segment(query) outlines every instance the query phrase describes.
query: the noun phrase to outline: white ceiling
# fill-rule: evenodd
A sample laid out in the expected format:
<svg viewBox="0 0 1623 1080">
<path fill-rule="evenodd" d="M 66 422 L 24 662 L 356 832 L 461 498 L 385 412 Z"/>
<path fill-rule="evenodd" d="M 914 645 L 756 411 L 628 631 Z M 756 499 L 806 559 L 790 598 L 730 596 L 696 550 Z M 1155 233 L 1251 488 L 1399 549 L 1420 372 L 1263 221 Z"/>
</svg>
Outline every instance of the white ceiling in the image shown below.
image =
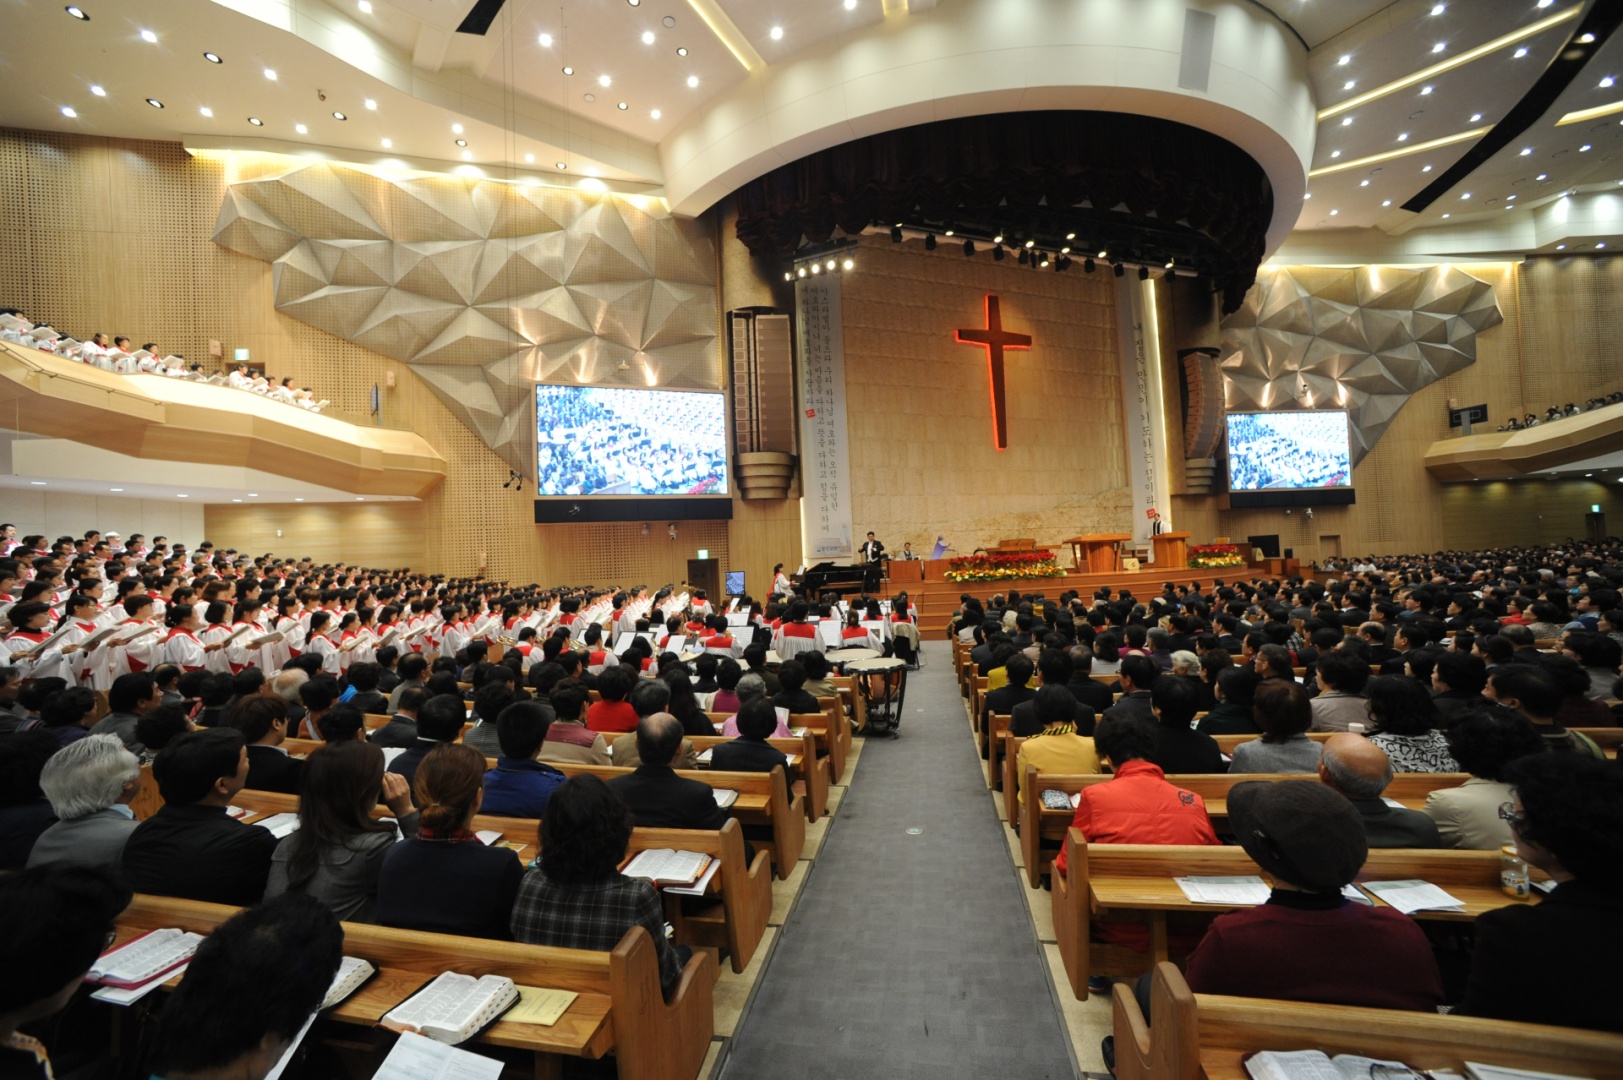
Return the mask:
<svg viewBox="0 0 1623 1080">
<path fill-rule="evenodd" d="M 473 0 L 84 0 L 89 22 L 73 20 L 55 0 L 0 0 L 1 125 L 127 137 L 182 140 L 191 146 L 307 152 L 365 162 L 393 161 L 417 168 L 481 168 L 488 176 L 538 176 L 553 182 L 594 177 L 628 190 L 659 190 L 661 139 L 747 77 L 746 64 L 771 66 L 834 37 L 860 38 L 888 18 L 881 0 L 761 0 L 509 0 L 484 38 L 453 33 Z M 1472 147 L 1474 140 L 1312 178 L 1297 230 L 1377 228 L 1387 233 L 1516 218 L 1524 208 L 1575 188 L 1595 189 L 1623 181 L 1623 129 L 1615 116 L 1591 125 L 1553 126 L 1565 112 L 1623 99 L 1623 84 L 1602 89 L 1601 76 L 1623 77 L 1623 41 L 1613 40 L 1536 128 L 1419 216 L 1398 208 Z M 1308 69 L 1316 102 L 1324 109 L 1538 22 L 1584 6 L 1586 0 L 1398 0 L 1256 0 L 1283 20 L 1310 49 Z M 1527 39 L 1321 122 L 1312 165 L 1316 169 L 1494 125 L 1527 92 L 1577 23 L 1570 19 Z M 1025 0 L 941 0 L 946 4 L 1004 5 L 1015 16 Z M 912 16 L 926 34 L 931 13 Z"/>
</svg>

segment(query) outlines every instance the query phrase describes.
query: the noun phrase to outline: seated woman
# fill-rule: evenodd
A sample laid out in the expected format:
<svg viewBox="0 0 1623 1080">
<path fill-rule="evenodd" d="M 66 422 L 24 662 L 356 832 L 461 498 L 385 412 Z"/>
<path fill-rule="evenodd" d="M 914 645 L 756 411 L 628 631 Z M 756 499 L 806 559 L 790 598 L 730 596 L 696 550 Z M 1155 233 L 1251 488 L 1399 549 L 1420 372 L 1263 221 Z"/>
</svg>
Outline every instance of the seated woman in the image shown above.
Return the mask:
<svg viewBox="0 0 1623 1080">
<path fill-rule="evenodd" d="M 1516 851 L 1528 864 L 1546 872 L 1557 885 L 1538 905 L 1514 904 L 1482 914 L 1476 921 L 1476 945 L 1465 995 L 1453 1013 L 1623 1033 L 1623 1003 L 1616 978 L 1616 932 L 1623 915 L 1623 772 L 1615 762 L 1603 762 L 1580 755 L 1545 753 L 1520 758 L 1507 767 L 1507 778 L 1516 788 L 1513 802 L 1501 809 L 1514 834 Z M 1550 972 L 1531 993 L 1525 983 L 1528 972 Z"/>
<path fill-rule="evenodd" d="M 1317 773 L 1320 746 L 1306 735 L 1313 719 L 1310 701 L 1304 689 L 1297 683 L 1280 679 L 1265 679 L 1257 688 L 1254 697 L 1254 717 L 1263 734 L 1261 739 L 1242 743 L 1235 747 L 1229 773 L 1273 773 L 1292 772 Z"/>
<path fill-rule="evenodd" d="M 800 655 L 797 659 L 806 670 L 806 681 L 802 688 L 815 698 L 838 697 L 839 692 L 831 677 L 831 665 L 822 651 L 814 650 Z"/>
<path fill-rule="evenodd" d="M 1545 752 L 1544 740 L 1532 723 L 1519 713 L 1501 706 L 1489 705 L 1460 714 L 1449 728 L 1446 738 L 1449 754 L 1471 778 L 1460 786 L 1429 792 L 1423 810 L 1437 824 L 1444 846 L 1475 850 L 1496 850 L 1515 841 L 1509 825 L 1498 813 L 1499 807 L 1512 799 L 1512 791 L 1505 778 L 1508 765 L 1520 758 Z"/>
<path fill-rule="evenodd" d="M 741 703 L 736 691 L 740 680 L 743 675 L 743 669 L 736 659 L 724 658 L 718 665 L 716 673 L 717 690 L 706 704 L 706 712 L 727 713 L 736 713 Z"/>
<path fill-rule="evenodd" d="M 792 714 L 814 714 L 820 711 L 817 698 L 804 689 L 808 676 L 806 668 L 797 660 L 786 660 L 779 666 L 778 677 L 781 689 L 773 698 L 773 703 L 788 710 Z"/>
<path fill-rule="evenodd" d="M 1229 664 L 1215 677 L 1215 706 L 1198 722 L 1197 731 L 1206 735 L 1260 734 L 1261 730 L 1254 717 L 1254 693 L 1261 681 L 1252 666 Z"/>
<path fill-rule="evenodd" d="M 1443 719 L 1426 687 L 1412 679 L 1396 675 L 1385 675 L 1370 680 L 1365 689 L 1369 717 L 1374 726 L 1370 741 L 1380 746 L 1387 754 L 1395 772 L 1457 772 L 1459 767 L 1449 752 L 1447 739 L 1439 729 Z"/>
<path fill-rule="evenodd" d="M 117 865 L 126 840 L 137 824 L 128 804 L 141 790 L 140 762 L 116 735 L 92 735 L 68 745 L 48 759 L 38 781 L 58 820 L 35 840 L 27 865 L 35 866 L 51 863 L 111 869 Z"/>
<path fill-rule="evenodd" d="M 774 735 L 779 723 L 776 708 L 764 698 L 756 697 L 747 702 L 733 719 L 739 736 L 731 741 L 717 745 L 712 752 L 711 769 L 725 771 L 769 772 L 776 766 L 783 766 L 786 778 L 788 774 L 788 757 L 765 741 Z"/>
<path fill-rule="evenodd" d="M 685 946 L 672 946 L 665 937 L 663 908 L 658 894 L 649 882 L 619 873 L 633 831 L 633 817 L 628 807 L 599 777 L 585 774 L 572 777 L 553 792 L 539 830 L 541 850 L 539 865 L 525 873 L 515 903 L 511 905 L 511 937 L 520 942 L 558 947 L 611 951 L 631 926 L 640 926 L 649 934 L 658 956 L 662 991 L 669 999 L 692 952 Z M 502 852 L 515 866 L 519 865 L 510 852 Z"/>
<path fill-rule="evenodd" d="M 380 874 L 385 859 L 401 835 L 416 836 L 420 822 L 405 777 L 385 771 L 384 753 L 375 745 L 353 740 L 327 743 L 310 754 L 303 769 L 298 829 L 281 840 L 274 851 L 265 896 L 269 898 L 287 892 L 308 894 L 323 902 L 341 921 L 374 922 Z M 400 826 L 370 817 L 380 793 Z"/>
<path fill-rule="evenodd" d="M 1441 977 L 1425 934 L 1414 921 L 1390 908 L 1365 906 L 1342 897 L 1341 889 L 1355 880 L 1369 853 L 1360 815 L 1346 799 L 1322 784 L 1305 781 L 1251 782 L 1236 784 L 1228 795 L 1229 820 L 1244 851 L 1275 881 L 1269 901 L 1258 907 L 1217 917 L 1187 962 L 1186 978 L 1193 992 L 1432 1012 L 1443 999 Z"/>
<path fill-rule="evenodd" d="M 767 700 L 766 682 L 758 675 L 750 674 L 744 676 L 739 682 L 737 690 L 741 709 L 755 699 Z M 777 718 L 777 723 L 771 737 L 792 737 L 793 733 L 785 721 L 788 714 L 786 710 L 774 706 L 774 713 Z M 726 720 L 720 732 L 724 737 L 735 738 L 739 735 L 738 715 L 736 714 Z"/>
<path fill-rule="evenodd" d="M 416 769 L 414 799 L 420 808 L 418 835 L 391 847 L 384 859 L 377 885 L 377 920 L 381 925 L 486 938 L 508 938 L 509 917 L 522 875 L 522 865 L 510 849 L 486 847 L 471 830 L 472 821 L 482 805 L 485 759 L 474 749 L 454 742 L 433 747 Z"/>
</svg>

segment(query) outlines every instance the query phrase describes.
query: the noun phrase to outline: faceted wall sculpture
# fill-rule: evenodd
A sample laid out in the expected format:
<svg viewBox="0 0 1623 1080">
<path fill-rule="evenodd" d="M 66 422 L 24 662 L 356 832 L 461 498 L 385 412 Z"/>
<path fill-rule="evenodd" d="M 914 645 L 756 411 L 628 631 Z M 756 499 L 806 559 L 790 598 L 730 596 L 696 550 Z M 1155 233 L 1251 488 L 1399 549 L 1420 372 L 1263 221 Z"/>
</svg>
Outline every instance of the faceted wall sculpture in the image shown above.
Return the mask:
<svg viewBox="0 0 1623 1080">
<path fill-rule="evenodd" d="M 1349 411 L 1354 465 L 1370 450 L 1410 395 L 1440 378 L 1476 362 L 1476 334 L 1503 322 L 1491 285 L 1451 266 L 1441 265 L 1413 269 L 1375 266 L 1340 269 L 1301 266 L 1261 271 L 1241 308 L 1224 320 L 1221 359 L 1228 410 L 1237 411 L 1289 408 L 1345 408 Z"/>
<path fill-rule="evenodd" d="M 533 385 L 539 382 L 716 390 L 722 385 L 716 338 L 718 314 L 712 242 L 698 224 L 670 218 L 656 201 L 486 180 L 431 176 L 395 180 L 343 165 L 313 162 L 271 177 L 231 184 L 216 221 L 215 243 L 274 265 L 276 309 L 324 330 L 409 364 L 456 415 L 512 467 L 535 477 Z"/>
</svg>

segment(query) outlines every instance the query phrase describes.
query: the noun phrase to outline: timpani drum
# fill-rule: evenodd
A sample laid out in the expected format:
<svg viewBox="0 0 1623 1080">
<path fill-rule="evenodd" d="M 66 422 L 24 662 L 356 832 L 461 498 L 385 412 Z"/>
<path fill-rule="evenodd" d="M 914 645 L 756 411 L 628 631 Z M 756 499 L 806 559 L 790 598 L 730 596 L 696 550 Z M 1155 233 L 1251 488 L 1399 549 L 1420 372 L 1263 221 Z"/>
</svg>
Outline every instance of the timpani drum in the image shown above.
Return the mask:
<svg viewBox="0 0 1623 1080">
<path fill-rule="evenodd" d="M 846 669 L 854 678 L 856 691 L 861 694 L 866 704 L 866 724 L 862 731 L 864 735 L 897 738 L 905 694 L 906 663 L 899 659 L 879 657 L 854 661 L 846 665 Z"/>
</svg>

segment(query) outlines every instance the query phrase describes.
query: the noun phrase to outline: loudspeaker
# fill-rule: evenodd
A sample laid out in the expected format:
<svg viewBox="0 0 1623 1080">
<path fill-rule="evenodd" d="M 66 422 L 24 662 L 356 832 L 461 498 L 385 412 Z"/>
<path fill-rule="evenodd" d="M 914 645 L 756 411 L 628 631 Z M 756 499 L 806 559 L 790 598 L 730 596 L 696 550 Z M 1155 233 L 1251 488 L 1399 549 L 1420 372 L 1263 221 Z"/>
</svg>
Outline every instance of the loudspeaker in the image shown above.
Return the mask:
<svg viewBox="0 0 1623 1080">
<path fill-rule="evenodd" d="M 534 500 L 534 519 L 537 524 L 552 523 L 592 523 L 621 522 L 731 520 L 733 516 L 733 501 L 727 497 L 691 498 L 665 496 L 639 499 L 599 498 L 572 499 L 555 497 Z"/>
<path fill-rule="evenodd" d="M 1283 558 L 1288 559 L 1294 558 L 1294 550 L 1291 548 L 1285 548 Z"/>
</svg>

